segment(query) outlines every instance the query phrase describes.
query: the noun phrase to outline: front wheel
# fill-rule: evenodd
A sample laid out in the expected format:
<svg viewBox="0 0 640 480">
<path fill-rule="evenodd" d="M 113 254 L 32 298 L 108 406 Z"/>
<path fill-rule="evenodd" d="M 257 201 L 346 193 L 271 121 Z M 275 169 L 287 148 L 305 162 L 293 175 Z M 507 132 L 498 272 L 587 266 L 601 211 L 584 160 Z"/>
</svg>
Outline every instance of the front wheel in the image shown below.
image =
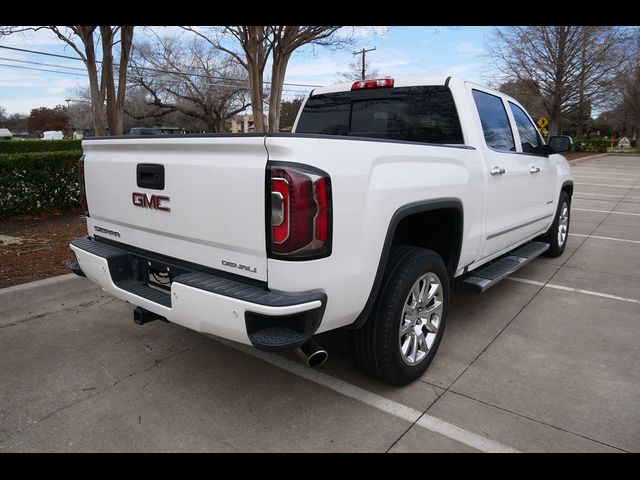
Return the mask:
<svg viewBox="0 0 640 480">
<path fill-rule="evenodd" d="M 543 255 L 550 257 L 557 257 L 561 256 L 565 249 L 568 239 L 570 219 L 570 210 L 571 200 L 569 196 L 565 191 L 561 191 L 556 214 L 554 221 L 549 229 L 540 239 L 550 245 L 549 249 Z"/>
<path fill-rule="evenodd" d="M 410 383 L 420 377 L 424 373 L 434 357 L 441 340 L 444 330 L 449 299 L 449 277 L 443 260 L 436 252 L 427 249 L 408 246 L 394 246 L 384 273 L 384 280 L 377 300 L 372 313 L 363 327 L 355 332 L 355 351 L 358 362 L 365 371 L 392 384 L 403 385 Z"/>
</svg>

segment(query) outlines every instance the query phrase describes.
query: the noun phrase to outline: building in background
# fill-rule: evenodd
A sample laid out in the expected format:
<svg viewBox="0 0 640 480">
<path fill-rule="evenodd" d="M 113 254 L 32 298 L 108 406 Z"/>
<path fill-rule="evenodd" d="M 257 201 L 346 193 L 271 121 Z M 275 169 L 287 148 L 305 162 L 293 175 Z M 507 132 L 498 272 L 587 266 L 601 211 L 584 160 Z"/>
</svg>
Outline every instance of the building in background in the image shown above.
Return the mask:
<svg viewBox="0 0 640 480">
<path fill-rule="evenodd" d="M 245 115 L 234 118 L 231 122 L 231 133 L 245 133 L 254 132 L 255 128 L 253 115 Z M 266 115 L 264 115 L 264 122 L 265 128 L 268 128 L 268 119 Z"/>
</svg>

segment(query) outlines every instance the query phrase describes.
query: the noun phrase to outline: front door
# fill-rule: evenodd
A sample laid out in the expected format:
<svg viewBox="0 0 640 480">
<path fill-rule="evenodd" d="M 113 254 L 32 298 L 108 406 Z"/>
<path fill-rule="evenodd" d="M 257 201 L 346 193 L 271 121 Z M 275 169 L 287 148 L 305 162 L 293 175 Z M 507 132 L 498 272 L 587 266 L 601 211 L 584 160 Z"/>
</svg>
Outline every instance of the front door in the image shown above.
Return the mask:
<svg viewBox="0 0 640 480">
<path fill-rule="evenodd" d="M 516 244 L 536 233 L 541 228 L 534 203 L 529 201 L 532 190 L 531 158 L 527 155 L 523 155 L 516 146 L 516 141 L 507 107 L 502 98 L 485 91 L 474 88 L 472 92 L 484 136 L 485 144 L 482 148 L 487 172 L 487 198 L 485 222 L 485 240 L 482 258 L 485 258 L 506 251 Z"/>
<path fill-rule="evenodd" d="M 530 178 L 527 199 L 529 209 L 535 212 L 534 218 L 545 218 L 541 223 L 543 227 L 551 223 L 557 207 L 556 189 L 557 185 L 557 173 L 556 162 L 545 153 L 542 139 L 538 131 L 524 109 L 511 101 L 507 101 L 515 123 L 518 140 L 518 150 L 528 158 Z"/>
</svg>

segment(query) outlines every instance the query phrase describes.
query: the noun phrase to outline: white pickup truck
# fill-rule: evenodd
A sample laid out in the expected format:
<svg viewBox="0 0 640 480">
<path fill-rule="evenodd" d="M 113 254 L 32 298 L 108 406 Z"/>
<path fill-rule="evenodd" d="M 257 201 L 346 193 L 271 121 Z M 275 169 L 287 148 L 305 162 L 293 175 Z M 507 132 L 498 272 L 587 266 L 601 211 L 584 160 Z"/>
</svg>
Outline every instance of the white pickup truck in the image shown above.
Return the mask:
<svg viewBox="0 0 640 480">
<path fill-rule="evenodd" d="M 304 352 L 311 366 L 322 362 L 327 355 L 312 338 L 314 334 L 342 327 L 353 329 L 356 360 L 369 373 L 393 384 L 406 384 L 421 376 L 433 359 L 443 334 L 453 280 L 480 293 L 540 254 L 561 256 L 567 241 L 573 181 L 566 159 L 557 153 L 572 149 L 570 137 L 551 137 L 547 146 L 522 106 L 509 96 L 455 77 L 367 80 L 315 89 L 307 97 L 291 134 L 270 133 L 92 138 L 82 142 L 81 183 L 89 236 L 70 243 L 77 259 L 71 269 L 100 285 L 107 293 L 136 305 L 134 317 L 139 324 L 157 318 L 269 351 L 292 349 Z"/>
</svg>

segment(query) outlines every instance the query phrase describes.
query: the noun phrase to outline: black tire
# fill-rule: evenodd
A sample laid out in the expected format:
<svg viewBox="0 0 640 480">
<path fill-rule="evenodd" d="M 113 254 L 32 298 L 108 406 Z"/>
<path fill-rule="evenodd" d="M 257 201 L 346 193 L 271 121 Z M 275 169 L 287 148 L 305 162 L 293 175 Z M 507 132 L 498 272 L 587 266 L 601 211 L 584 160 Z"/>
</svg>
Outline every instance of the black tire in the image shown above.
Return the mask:
<svg viewBox="0 0 640 480">
<path fill-rule="evenodd" d="M 382 284 L 372 312 L 364 326 L 354 332 L 354 338 L 356 358 L 361 367 L 369 374 L 395 385 L 405 385 L 421 377 L 428 367 L 436 353 L 444 331 L 450 295 L 449 277 L 444 261 L 436 252 L 423 248 L 401 245 L 392 248 L 385 270 Z M 401 337 L 400 332 L 401 319 L 406 324 L 404 317 L 404 307 L 415 283 L 427 272 L 433 273 L 440 278 L 442 309 L 438 317 L 438 327 L 431 345 L 423 358 L 414 365 L 407 364 L 403 358 L 400 346 Z"/>
<path fill-rule="evenodd" d="M 544 235 L 539 238 L 539 240 L 549 244 L 550 246 L 548 250 L 542 255 L 549 257 L 557 257 L 561 256 L 565 249 L 567 243 L 570 223 L 571 198 L 565 191 L 561 191 L 558 203 L 558 207 L 552 224 L 548 231 Z M 558 232 L 560 220 L 562 213 L 564 204 L 566 204 L 568 209 L 567 212 L 566 236 L 563 242 L 560 242 Z"/>
</svg>

